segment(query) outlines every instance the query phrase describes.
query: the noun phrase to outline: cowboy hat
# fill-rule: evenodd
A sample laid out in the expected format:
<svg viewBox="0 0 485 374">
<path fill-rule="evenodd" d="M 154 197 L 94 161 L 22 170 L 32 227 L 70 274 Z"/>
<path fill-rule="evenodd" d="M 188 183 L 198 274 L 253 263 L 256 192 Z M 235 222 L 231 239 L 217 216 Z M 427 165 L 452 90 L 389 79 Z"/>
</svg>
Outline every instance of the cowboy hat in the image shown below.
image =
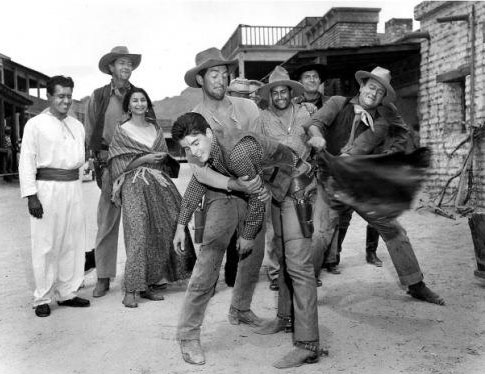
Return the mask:
<svg viewBox="0 0 485 374">
<path fill-rule="evenodd" d="M 141 61 L 141 54 L 130 54 L 126 46 L 116 46 L 108 53 L 101 57 L 98 66 L 100 71 L 107 74 L 111 75 L 111 70 L 110 72 L 109 65 L 111 64 L 119 58 L 123 57 L 127 57 L 132 60 L 133 68 L 131 69 L 135 70 L 139 65 Z"/>
<path fill-rule="evenodd" d="M 213 47 L 200 52 L 197 54 L 195 60 L 196 66 L 185 73 L 184 79 L 186 83 L 189 87 L 197 88 L 201 87 L 197 84 L 196 75 L 201 71 L 215 66 L 226 65 L 229 73 L 236 69 L 239 60 L 228 60 L 224 58 L 220 50 L 214 47 Z"/>
<path fill-rule="evenodd" d="M 384 68 L 378 66 L 370 72 L 360 70 L 355 73 L 355 77 L 359 84 L 362 85 L 364 84 L 363 80 L 367 78 L 371 78 L 377 81 L 384 86 L 386 90 L 386 94 L 382 100 L 388 102 L 394 102 L 396 98 L 396 94 L 392 86 L 390 85 L 391 75 L 390 71 Z"/>
<path fill-rule="evenodd" d="M 293 98 L 302 94 L 304 90 L 303 85 L 296 81 L 290 80 L 288 72 L 282 67 L 278 65 L 269 76 L 268 83 L 259 89 L 259 94 L 264 98 L 269 98 L 269 95 L 272 88 L 276 86 L 287 86 L 291 88 Z"/>
<path fill-rule="evenodd" d="M 308 64 L 300 67 L 293 71 L 292 75 L 292 79 L 299 81 L 301 77 L 301 75 L 305 72 L 313 70 L 317 72 L 321 81 L 323 81 L 326 73 L 326 66 L 322 64 Z"/>
<path fill-rule="evenodd" d="M 265 84 L 258 80 L 249 80 L 250 93 L 254 93 L 255 92 Z"/>
<path fill-rule="evenodd" d="M 244 78 L 234 78 L 230 83 L 227 89 L 227 92 L 235 92 L 241 94 L 251 94 L 250 81 Z"/>
</svg>

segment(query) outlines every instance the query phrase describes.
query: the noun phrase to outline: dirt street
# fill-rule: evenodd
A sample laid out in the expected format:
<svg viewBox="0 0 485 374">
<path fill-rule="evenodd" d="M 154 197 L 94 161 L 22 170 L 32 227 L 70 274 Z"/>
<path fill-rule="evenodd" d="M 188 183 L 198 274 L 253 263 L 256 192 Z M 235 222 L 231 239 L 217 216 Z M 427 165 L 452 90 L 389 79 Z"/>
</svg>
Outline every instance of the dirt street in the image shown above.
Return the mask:
<svg viewBox="0 0 485 374">
<path fill-rule="evenodd" d="M 26 202 L 20 199 L 18 183 L 7 184 L 0 180 L 0 374 L 83 374 L 248 373 L 253 374 L 266 373 L 425 374 L 485 374 L 485 282 L 474 277 L 475 261 L 467 220 L 461 217 L 455 221 L 422 211 L 407 212 L 400 220 L 409 234 L 429 286 L 445 298 L 446 306 L 433 305 L 411 299 L 400 285 L 385 246 L 380 242 L 378 253 L 385 266 L 379 268 L 366 264 L 364 259 L 365 224 L 358 216 L 354 217 L 344 248 L 340 275 L 322 274 L 323 287 L 318 289 L 320 338 L 330 354 L 318 363 L 286 371 L 272 368 L 271 363 L 291 349 L 291 335 L 282 333 L 263 337 L 252 333 L 249 327 L 229 325 L 227 319 L 231 290 L 225 285 L 221 276 L 216 293 L 208 307 L 201 338 L 208 364 L 198 367 L 184 363 L 174 337 L 176 324 L 186 284 L 169 285 L 164 302 L 142 301 L 137 309 L 126 309 L 122 304 L 121 282 L 125 257 L 122 239 L 119 246 L 118 275 L 108 295 L 97 300 L 91 297 L 97 273 L 92 272 L 87 275 L 80 296 L 90 298 L 91 308 L 81 309 L 53 306 L 49 318 L 37 318 L 31 306 L 33 286 L 30 253 L 30 229 Z M 276 293 L 269 290 L 266 276 L 262 270 L 253 301 L 253 310 L 262 317 L 273 318 L 276 312 Z M 94 182 L 83 183 L 88 225 L 88 242 L 91 247 L 94 241 L 98 190 Z M 187 171 L 185 166 L 182 180 L 177 182 L 182 190 L 187 180 Z"/>
</svg>

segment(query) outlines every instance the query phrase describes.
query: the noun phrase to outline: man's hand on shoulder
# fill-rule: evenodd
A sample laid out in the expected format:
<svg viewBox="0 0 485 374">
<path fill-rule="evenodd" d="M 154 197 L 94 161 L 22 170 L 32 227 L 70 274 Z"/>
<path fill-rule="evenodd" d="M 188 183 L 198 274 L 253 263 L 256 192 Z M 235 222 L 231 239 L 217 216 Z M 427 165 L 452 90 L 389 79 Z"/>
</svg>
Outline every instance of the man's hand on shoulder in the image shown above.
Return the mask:
<svg viewBox="0 0 485 374">
<path fill-rule="evenodd" d="M 311 116 L 318 111 L 318 109 L 314 104 L 307 102 L 303 102 L 299 105 L 302 105 L 308 112 L 310 116 Z"/>
<path fill-rule="evenodd" d="M 43 208 L 41 203 L 36 194 L 28 196 L 28 209 L 30 214 L 34 217 L 40 219 L 43 217 Z"/>
</svg>

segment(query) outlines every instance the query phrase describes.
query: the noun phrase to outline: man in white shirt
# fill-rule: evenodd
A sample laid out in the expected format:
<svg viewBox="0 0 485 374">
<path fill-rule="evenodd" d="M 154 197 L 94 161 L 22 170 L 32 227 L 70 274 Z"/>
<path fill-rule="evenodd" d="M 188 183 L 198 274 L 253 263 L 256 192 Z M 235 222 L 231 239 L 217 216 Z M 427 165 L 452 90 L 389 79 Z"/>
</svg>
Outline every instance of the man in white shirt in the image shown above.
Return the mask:
<svg viewBox="0 0 485 374">
<path fill-rule="evenodd" d="M 50 315 L 49 304 L 55 296 L 59 305 L 75 307 L 89 307 L 90 301 L 76 296 L 77 291 L 83 282 L 85 241 L 85 225 L 81 184 L 79 169 L 85 162 L 84 136 L 84 126 L 76 119 L 67 115 L 72 102 L 72 93 L 74 84 L 71 78 L 62 76 L 54 76 L 47 83 L 47 96 L 50 105 L 47 109 L 27 122 L 24 129 L 19 169 L 21 196 L 28 198 L 28 207 L 31 218 L 32 261 L 36 288 L 34 292 L 34 304 L 36 316 L 45 317 Z"/>
</svg>

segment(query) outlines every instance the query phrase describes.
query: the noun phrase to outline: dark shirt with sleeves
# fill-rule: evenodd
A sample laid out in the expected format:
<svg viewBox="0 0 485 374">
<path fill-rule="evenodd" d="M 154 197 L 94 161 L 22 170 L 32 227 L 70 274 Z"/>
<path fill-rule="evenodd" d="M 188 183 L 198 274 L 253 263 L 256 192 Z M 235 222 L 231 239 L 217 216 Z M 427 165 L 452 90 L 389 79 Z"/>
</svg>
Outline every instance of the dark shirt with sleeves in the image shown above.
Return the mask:
<svg viewBox="0 0 485 374">
<path fill-rule="evenodd" d="M 257 175 L 261 175 L 262 171 L 261 163 L 262 159 L 262 149 L 260 145 L 254 138 L 248 136 L 243 138 L 239 141 L 231 152 L 228 160 L 224 160 L 220 146 L 214 136 L 212 141 L 211 148 L 208 164 L 211 168 L 226 176 L 239 177 L 248 175 L 251 180 Z M 264 219 L 265 203 L 259 200 L 257 194 L 253 194 L 248 196 L 248 207 L 243 231 L 241 235 L 244 239 L 250 240 L 254 239 L 261 228 Z M 185 225 L 189 222 L 192 215 L 206 191 L 206 187 L 202 184 L 193 176 L 184 195 L 179 216 L 179 224 Z"/>
<path fill-rule="evenodd" d="M 358 96 L 350 99 L 340 96 L 333 96 L 325 103 L 321 109 L 314 114 L 312 118 L 302 126 L 306 129 L 313 125 L 319 128 L 327 142 L 327 150 L 334 155 L 339 155 L 343 147 L 347 145 L 350 135 L 354 118 L 353 109 L 353 105 L 358 104 Z M 396 126 L 406 131 L 407 127 L 394 105 L 379 105 L 375 110 L 367 110 L 374 120 L 374 131 L 361 122 L 358 124 L 355 138 L 353 143 L 347 148 L 346 153 L 356 155 L 371 154 L 385 141 L 390 126 Z M 347 111 L 347 116 L 344 115 L 343 111 Z"/>
</svg>

